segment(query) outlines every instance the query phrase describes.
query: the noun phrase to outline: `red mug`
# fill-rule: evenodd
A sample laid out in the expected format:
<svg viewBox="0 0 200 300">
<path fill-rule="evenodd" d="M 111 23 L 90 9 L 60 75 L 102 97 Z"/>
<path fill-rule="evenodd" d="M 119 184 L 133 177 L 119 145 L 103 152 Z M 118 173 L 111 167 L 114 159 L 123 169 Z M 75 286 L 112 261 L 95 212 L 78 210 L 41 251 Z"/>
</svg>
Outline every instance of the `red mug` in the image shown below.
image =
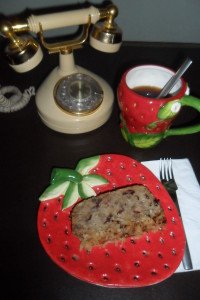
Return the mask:
<svg viewBox="0 0 200 300">
<path fill-rule="evenodd" d="M 180 111 L 182 106 L 188 106 L 192 107 L 200 112 L 200 99 L 187 95 L 189 91 L 187 84 L 183 78 L 179 79 L 166 98 L 158 99 L 156 97 L 169 79 L 174 75 L 174 71 L 165 67 L 156 65 L 140 65 L 127 70 L 123 75 L 119 84 L 117 92 L 119 106 L 121 111 L 121 123 L 120 125 L 122 134 L 126 141 L 128 142 L 133 146 L 140 148 L 147 148 L 155 146 L 163 139 L 169 136 L 176 135 L 182 135 L 195 133 L 200 131 L 200 124 L 182 128 L 170 128 L 174 120 Z"/>
</svg>

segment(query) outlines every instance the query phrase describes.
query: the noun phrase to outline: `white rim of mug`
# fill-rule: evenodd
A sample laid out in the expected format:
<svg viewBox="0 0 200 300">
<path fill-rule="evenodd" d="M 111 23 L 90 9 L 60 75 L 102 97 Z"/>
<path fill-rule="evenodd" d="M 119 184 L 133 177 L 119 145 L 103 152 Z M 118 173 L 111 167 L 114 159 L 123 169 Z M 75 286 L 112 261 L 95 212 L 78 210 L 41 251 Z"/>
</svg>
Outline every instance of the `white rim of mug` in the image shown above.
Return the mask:
<svg viewBox="0 0 200 300">
<path fill-rule="evenodd" d="M 175 73 L 174 71 L 166 67 L 161 66 L 157 65 L 149 64 L 145 64 L 147 65 L 142 65 L 134 67 L 127 71 L 125 78 L 125 80 L 126 84 L 129 89 L 133 90 L 133 88 L 140 86 L 158 86 L 156 87 L 162 88 L 169 79 L 171 74 L 172 77 Z M 157 83 L 151 84 L 149 82 L 145 83 L 139 83 L 133 84 L 133 77 L 133 73 L 137 72 L 138 71 L 144 71 L 145 69 L 149 71 L 152 70 L 156 71 L 154 72 L 160 71 L 164 71 L 163 74 L 169 75 L 164 77 L 168 77 L 162 85 L 163 86 L 158 85 Z M 183 86 L 183 82 L 182 77 L 181 80 L 180 78 L 174 87 L 173 86 L 172 93 L 173 95 L 177 94 L 180 91 Z"/>
</svg>

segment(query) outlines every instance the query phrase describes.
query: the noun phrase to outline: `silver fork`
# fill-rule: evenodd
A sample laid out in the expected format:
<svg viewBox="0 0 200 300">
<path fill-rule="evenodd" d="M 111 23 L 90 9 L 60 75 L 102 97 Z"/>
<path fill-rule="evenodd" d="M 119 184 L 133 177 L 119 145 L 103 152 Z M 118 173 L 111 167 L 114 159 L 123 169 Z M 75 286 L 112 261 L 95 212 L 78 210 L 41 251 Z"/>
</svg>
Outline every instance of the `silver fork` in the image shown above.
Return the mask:
<svg viewBox="0 0 200 300">
<path fill-rule="evenodd" d="M 175 204 L 178 210 L 180 217 L 181 215 L 181 214 L 178 202 L 176 190 L 178 189 L 177 185 L 175 181 L 172 164 L 172 160 L 171 158 L 167 159 L 160 159 L 160 166 L 159 171 L 160 175 L 160 179 L 162 183 L 168 192 Z M 184 254 L 182 262 L 185 270 L 192 270 L 193 268 L 190 253 L 188 245 L 187 238 L 186 237 L 186 242 Z"/>
</svg>

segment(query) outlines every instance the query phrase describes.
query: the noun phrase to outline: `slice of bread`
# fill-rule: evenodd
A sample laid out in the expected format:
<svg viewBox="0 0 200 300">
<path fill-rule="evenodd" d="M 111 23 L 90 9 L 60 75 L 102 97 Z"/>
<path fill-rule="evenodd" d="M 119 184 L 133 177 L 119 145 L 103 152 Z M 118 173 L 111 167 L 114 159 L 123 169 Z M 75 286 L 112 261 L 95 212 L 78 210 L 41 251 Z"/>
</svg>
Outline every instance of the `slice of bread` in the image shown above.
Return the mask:
<svg viewBox="0 0 200 300">
<path fill-rule="evenodd" d="M 133 185 L 131 186 L 125 187 L 104 193 L 98 195 L 84 200 L 75 205 L 71 213 L 72 229 L 73 234 L 81 241 L 81 249 L 83 248 L 90 251 L 93 246 L 97 245 L 102 246 L 109 242 L 115 242 L 122 241 L 128 237 L 139 237 L 145 232 L 160 230 L 165 225 L 166 221 L 163 209 L 160 204 L 160 201 L 154 197 L 150 191 L 144 185 Z"/>
</svg>

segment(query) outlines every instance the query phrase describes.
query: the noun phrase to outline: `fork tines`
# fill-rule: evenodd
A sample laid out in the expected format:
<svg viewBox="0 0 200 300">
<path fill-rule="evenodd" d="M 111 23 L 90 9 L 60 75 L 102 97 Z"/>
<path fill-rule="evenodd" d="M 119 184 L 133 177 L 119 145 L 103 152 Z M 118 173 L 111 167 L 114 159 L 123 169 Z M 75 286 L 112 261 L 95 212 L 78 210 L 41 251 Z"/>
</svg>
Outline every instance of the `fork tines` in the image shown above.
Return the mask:
<svg viewBox="0 0 200 300">
<path fill-rule="evenodd" d="M 161 182 L 163 180 L 167 180 L 174 179 L 174 177 L 172 165 L 172 159 L 170 158 L 160 158 L 159 172 Z"/>
</svg>

